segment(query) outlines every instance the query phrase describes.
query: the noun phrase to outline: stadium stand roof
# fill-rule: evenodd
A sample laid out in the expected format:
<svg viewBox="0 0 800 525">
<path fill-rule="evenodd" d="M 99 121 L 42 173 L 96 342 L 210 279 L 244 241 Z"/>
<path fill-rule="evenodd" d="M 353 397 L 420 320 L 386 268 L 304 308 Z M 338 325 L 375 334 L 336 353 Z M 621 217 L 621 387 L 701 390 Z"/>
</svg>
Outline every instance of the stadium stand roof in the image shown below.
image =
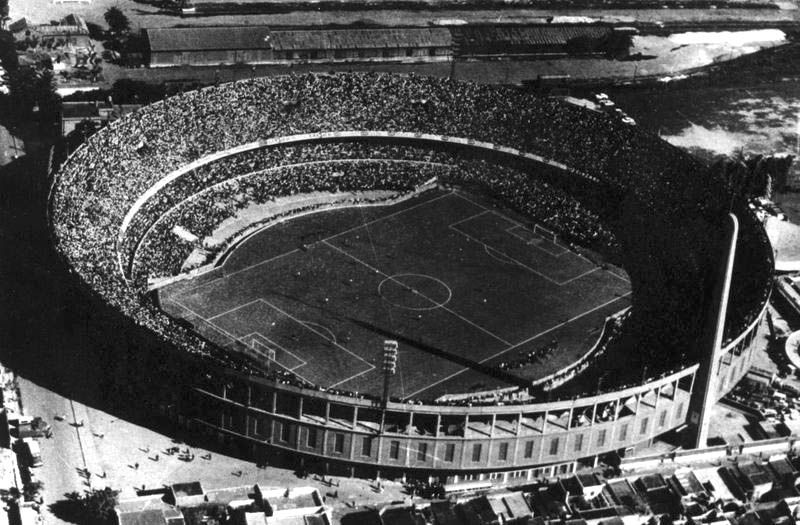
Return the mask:
<svg viewBox="0 0 800 525">
<path fill-rule="evenodd" d="M 404 28 L 400 29 L 321 30 L 275 31 L 271 33 L 272 48 L 277 51 L 286 50 L 331 49 L 407 48 L 432 47 L 449 47 L 452 42 L 451 33 L 446 28 Z"/>
<path fill-rule="evenodd" d="M 181 28 L 147 28 L 142 31 L 148 43 L 149 50 L 157 52 L 162 51 L 190 51 L 236 49 L 268 49 L 270 45 L 270 32 L 268 27 L 241 26 L 243 27 L 203 27 Z"/>
</svg>

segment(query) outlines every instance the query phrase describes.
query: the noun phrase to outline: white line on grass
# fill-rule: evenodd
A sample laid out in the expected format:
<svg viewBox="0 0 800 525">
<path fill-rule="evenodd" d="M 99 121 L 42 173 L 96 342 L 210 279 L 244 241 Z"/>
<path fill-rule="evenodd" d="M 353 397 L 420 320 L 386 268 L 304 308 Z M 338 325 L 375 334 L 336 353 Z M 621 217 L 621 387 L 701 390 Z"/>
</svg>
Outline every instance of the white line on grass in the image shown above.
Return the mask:
<svg viewBox="0 0 800 525">
<path fill-rule="evenodd" d="M 260 301 L 299 324 L 301 326 L 314 333 L 323 339 L 368 365 L 372 370 L 376 366 L 339 344 L 334 340 L 329 339 L 319 331 L 304 323 L 292 315 L 266 300 L 262 298 Z"/>
<path fill-rule="evenodd" d="M 490 210 L 483 209 L 485 210 L 478 213 L 450 224 L 447 227 L 452 228 L 460 224 L 471 221 L 475 219 L 488 213 L 492 213 L 491 212 Z"/>
<path fill-rule="evenodd" d="M 207 325 L 232 339 L 233 341 L 237 341 L 252 349 L 252 347 L 243 342 L 248 337 L 252 336 L 254 332 L 246 335 L 240 338 L 227 331 L 201 316 L 196 312 L 189 308 L 184 304 L 173 299 L 174 302 L 196 316 L 207 324 Z M 315 384 L 315 382 L 309 380 L 298 373 L 291 371 L 300 379 L 310 384 Z M 261 300 L 257 300 L 252 302 L 257 302 Z M 265 339 L 270 340 L 265 337 Z"/>
<path fill-rule="evenodd" d="M 396 216 L 445 198 L 453 195 L 456 193 L 452 191 L 439 196 L 393 213 L 361 224 L 344 231 L 338 233 L 316 242 L 317 243 L 327 243 L 331 240 L 351 232 L 371 225 L 376 223 Z"/>
<path fill-rule="evenodd" d="M 334 388 L 349 381 L 369 372 L 373 370 L 375 368 L 371 369 L 365 370 L 345 379 L 330 385 L 329 386 L 328 388 Z"/>
<path fill-rule="evenodd" d="M 335 335 L 331 329 L 319 323 L 314 322 L 305 320 L 300 320 L 301 324 L 311 325 L 315 326 L 323 330 L 329 334 L 330 340 L 336 343 L 337 341 Z"/>
<path fill-rule="evenodd" d="M 257 299 L 246 303 L 245 303 L 233 308 L 205 319 L 207 322 L 211 322 L 213 320 L 224 316 L 243 308 L 246 308 L 260 301 Z"/>
<path fill-rule="evenodd" d="M 613 303 L 630 295 L 630 291 L 624 295 L 617 297 L 558 324 L 557 324 L 526 339 L 512 345 L 477 362 L 482 364 L 503 354 L 540 337 L 550 332 L 566 325 L 597 310 L 605 307 Z M 441 383 L 451 379 L 469 370 L 474 370 L 466 367 L 422 388 L 410 394 L 406 395 L 405 399 L 409 399 Z"/>
<path fill-rule="evenodd" d="M 307 365 L 307 361 L 306 361 L 273 340 L 265 336 L 259 332 L 254 332 L 255 338 L 254 336 L 253 342 L 261 345 L 269 349 L 269 345 L 271 345 L 278 348 L 285 353 L 293 357 L 301 363 L 291 368 L 281 365 L 288 370 L 293 372 L 296 369 Z M 267 344 L 257 340 L 260 338 L 267 342 Z M 255 349 L 255 347 L 254 350 L 259 351 Z M 277 362 L 277 358 L 275 361 Z"/>
<path fill-rule="evenodd" d="M 282 258 L 300 251 L 299 247 L 289 251 L 269 258 L 240 269 L 228 273 L 224 273 L 224 268 L 225 264 L 217 268 L 223 273 L 217 278 L 180 292 L 176 295 L 183 297 L 200 289 L 230 277 L 270 263 Z M 456 192 L 451 191 L 442 195 L 396 212 L 359 225 L 333 235 L 311 244 L 325 243 L 337 237 L 381 221 L 404 213 L 452 195 Z M 251 236 L 244 240 L 253 238 Z M 355 206 L 356 208 L 361 206 Z"/>
<path fill-rule="evenodd" d="M 524 229 L 528 229 L 525 225 L 505 215 L 490 209 L 457 191 L 452 192 L 458 197 L 487 211 L 503 218 Z M 552 256 L 557 258 L 569 253 L 570 253 L 591 264 L 596 266 L 596 263 L 579 253 L 562 246 L 555 242 L 550 243 L 557 247 L 561 248 L 562 252 L 558 254 L 551 253 L 535 245 L 533 245 Z M 610 270 L 606 271 L 626 283 L 630 283 L 629 279 Z M 453 226 L 465 221 L 460 221 L 454 224 L 450 226 Z M 572 278 L 564 283 L 571 282 Z M 509 231 L 511 235 L 517 236 Z M 474 217 L 476 217 L 483 214 L 479 214 Z"/>
<path fill-rule="evenodd" d="M 521 262 L 502 251 L 490 246 L 485 242 L 461 230 L 456 227 L 452 227 L 452 230 L 457 232 L 471 240 L 486 247 L 489 247 L 497 253 L 515 263 L 519 266 L 528 270 L 534 274 L 556 285 L 560 286 L 562 283 L 553 279 Z"/>
<path fill-rule="evenodd" d="M 400 281 L 376 268 L 368 263 L 340 248 L 325 241 L 326 245 L 338 251 L 344 255 L 358 262 L 373 271 L 395 282 L 404 288 L 408 289 L 416 295 L 428 301 L 451 314 L 466 323 L 476 328 L 497 340 L 507 345 L 511 343 L 490 331 L 470 320 L 457 313 L 451 309 L 428 297 L 417 290 L 409 287 Z"/>
</svg>

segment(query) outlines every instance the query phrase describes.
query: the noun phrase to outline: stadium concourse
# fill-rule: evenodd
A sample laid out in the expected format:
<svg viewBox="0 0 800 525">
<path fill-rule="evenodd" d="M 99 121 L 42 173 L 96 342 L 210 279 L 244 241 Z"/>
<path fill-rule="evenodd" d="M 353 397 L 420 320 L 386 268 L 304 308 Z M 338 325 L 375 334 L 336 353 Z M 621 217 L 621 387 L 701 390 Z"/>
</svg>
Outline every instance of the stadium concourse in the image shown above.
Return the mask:
<svg viewBox="0 0 800 525">
<path fill-rule="evenodd" d="M 179 362 L 163 410 L 177 420 L 232 439 L 255 455 L 282 449 L 297 457 L 425 471 L 483 471 L 568 462 L 635 445 L 683 424 L 700 353 L 708 290 L 713 286 L 728 210 L 736 211 L 741 227 L 725 333 L 726 361 L 720 395 L 745 373 L 769 293 L 773 260 L 763 229 L 747 208 L 746 197 L 694 159 L 656 137 L 605 114 L 513 89 L 390 73 L 288 76 L 244 81 L 191 92 L 148 106 L 100 131 L 70 157 L 55 179 L 50 201 L 50 218 L 58 251 L 94 296 L 132 321 Z M 474 360 L 458 341 L 445 350 L 473 373 L 496 376 L 513 386 L 500 397 L 465 396 L 436 405 L 424 384 L 403 392 L 412 405 L 391 400 L 384 411 L 376 410 L 377 395 L 354 392 L 361 384 L 326 380 L 322 371 L 305 380 L 298 371 L 316 356 L 293 351 L 307 344 L 296 337 L 292 351 L 247 326 L 214 326 L 232 340 L 215 340 L 198 327 L 236 307 L 262 325 L 293 315 L 256 293 L 245 302 L 223 305 L 220 291 L 203 312 L 166 294 L 163 307 L 184 321 L 175 320 L 162 311 L 147 287 L 167 277 L 191 278 L 189 260 L 218 264 L 210 275 L 224 274 L 226 257 L 236 260 L 241 234 L 209 250 L 202 242 L 248 207 L 309 195 L 352 196 L 341 207 L 363 204 L 376 192 L 391 196 L 371 203 L 431 198 L 425 187 L 439 187 L 441 201 L 434 209 L 461 251 L 470 242 L 483 248 L 483 253 L 530 270 L 525 278 L 563 287 L 575 283 L 572 302 L 583 286 L 603 291 L 555 315 L 569 317 L 613 304 L 594 359 L 575 359 L 537 385 L 534 377 L 507 372 L 533 361 L 484 363 L 495 351 L 486 343 Z M 316 263 L 349 257 L 391 284 L 370 287 L 391 309 L 407 291 L 414 294 L 410 311 L 424 306 L 440 316 L 455 293 L 449 283 L 426 271 L 370 263 L 359 236 L 343 240 L 321 235 L 300 247 Z M 541 327 L 510 340 L 483 325 L 509 313 L 486 307 L 486 321 L 465 317 L 464 323 L 499 338 L 507 347 L 566 323 L 545 315 L 556 295 L 542 294 L 543 302 L 513 314 L 536 318 Z M 376 361 L 345 348 L 323 368 L 362 371 L 374 369 Z M 304 317 L 302 325 L 341 349 L 339 327 Z M 266 349 L 286 349 L 280 366 L 267 367 L 258 354 Z M 413 342 L 414 330 L 398 333 L 373 325 L 372 332 Z M 312 205 L 269 217 L 273 221 L 314 210 Z M 629 289 L 632 308 L 625 315 L 610 316 L 625 307 Z M 398 238 L 402 229 L 386 232 L 385 242 Z M 548 357 L 554 351 L 538 348 L 534 357 Z M 465 208 L 445 213 L 445 202 Z M 269 247 L 287 240 L 270 236 Z M 566 255 L 569 264 L 551 260 Z M 555 232 L 551 242 L 542 232 Z"/>
</svg>

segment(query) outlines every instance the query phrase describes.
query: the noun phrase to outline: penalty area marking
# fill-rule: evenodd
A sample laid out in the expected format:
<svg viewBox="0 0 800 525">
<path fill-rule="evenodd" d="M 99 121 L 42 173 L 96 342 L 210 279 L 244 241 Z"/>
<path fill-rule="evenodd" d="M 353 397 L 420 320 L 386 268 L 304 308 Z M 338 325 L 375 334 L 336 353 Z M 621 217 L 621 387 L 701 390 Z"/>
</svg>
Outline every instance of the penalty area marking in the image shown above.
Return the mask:
<svg viewBox="0 0 800 525">
<path fill-rule="evenodd" d="M 300 323 L 306 325 L 311 325 L 317 327 L 326 332 L 330 335 L 330 341 L 334 343 L 338 343 L 337 342 L 335 335 L 330 328 L 326 326 L 319 323 L 314 322 L 305 320 L 299 320 Z"/>
<path fill-rule="evenodd" d="M 517 348 L 566 325 L 571 323 L 583 317 L 629 296 L 631 292 L 625 294 L 614 298 L 584 312 L 544 330 L 517 343 L 512 344 L 498 352 L 477 362 L 482 364 L 488 361 Z M 457 371 L 418 390 L 407 395 L 404 399 L 411 399 L 424 391 L 466 372 L 474 369 L 470 367 L 465 367 Z"/>
<path fill-rule="evenodd" d="M 334 340 L 331 340 L 322 333 L 311 326 L 304 323 L 292 315 L 266 300 L 261 298 L 256 301 L 259 301 L 305 328 L 331 344 L 366 364 L 369 368 L 371 370 L 376 368 L 376 366 L 366 360 L 338 343 Z"/>
<path fill-rule="evenodd" d="M 293 372 L 297 369 L 306 365 L 306 361 L 294 353 L 290 351 L 283 346 L 265 336 L 257 331 L 245 336 L 251 338 L 253 343 L 256 343 L 268 349 L 272 346 L 295 358 L 300 363 L 291 368 L 289 368 L 281 364 L 277 359 L 273 359 L 277 364 L 290 371 Z M 252 345 L 249 345 L 254 351 L 264 354 Z M 266 343 L 259 341 L 259 339 L 263 339 Z"/>
<path fill-rule="evenodd" d="M 500 252 L 493 248 L 485 244 L 484 245 L 484 250 L 486 254 L 498 261 L 505 264 L 517 265 L 517 263 L 504 255 Z"/>
</svg>

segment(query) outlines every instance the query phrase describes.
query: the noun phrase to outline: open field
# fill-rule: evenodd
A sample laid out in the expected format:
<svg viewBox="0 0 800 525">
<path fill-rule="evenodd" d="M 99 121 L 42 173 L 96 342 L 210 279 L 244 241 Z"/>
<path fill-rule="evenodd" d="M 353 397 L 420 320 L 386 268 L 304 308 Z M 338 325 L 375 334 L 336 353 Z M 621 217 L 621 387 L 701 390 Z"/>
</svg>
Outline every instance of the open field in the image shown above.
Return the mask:
<svg viewBox="0 0 800 525">
<path fill-rule="evenodd" d="M 198 279 L 178 283 L 162 290 L 161 299 L 165 310 L 194 324 L 198 332 L 225 346 L 237 341 L 266 356 L 274 353 L 276 363 L 316 385 L 376 394 L 382 390 L 382 344 L 385 339 L 400 340 L 399 364 L 392 391 L 396 397 L 430 396 L 517 384 L 545 376 L 576 360 L 596 341 L 606 317 L 628 306 L 629 283 L 552 240 L 553 236 L 536 225 L 524 224 L 459 192 L 433 191 L 399 205 L 376 208 L 355 208 L 316 214 L 279 224 L 253 235 L 233 251 L 222 267 Z M 495 368 L 501 361 L 514 359 L 555 342 L 557 350 L 534 364 L 504 372 Z"/>
</svg>

